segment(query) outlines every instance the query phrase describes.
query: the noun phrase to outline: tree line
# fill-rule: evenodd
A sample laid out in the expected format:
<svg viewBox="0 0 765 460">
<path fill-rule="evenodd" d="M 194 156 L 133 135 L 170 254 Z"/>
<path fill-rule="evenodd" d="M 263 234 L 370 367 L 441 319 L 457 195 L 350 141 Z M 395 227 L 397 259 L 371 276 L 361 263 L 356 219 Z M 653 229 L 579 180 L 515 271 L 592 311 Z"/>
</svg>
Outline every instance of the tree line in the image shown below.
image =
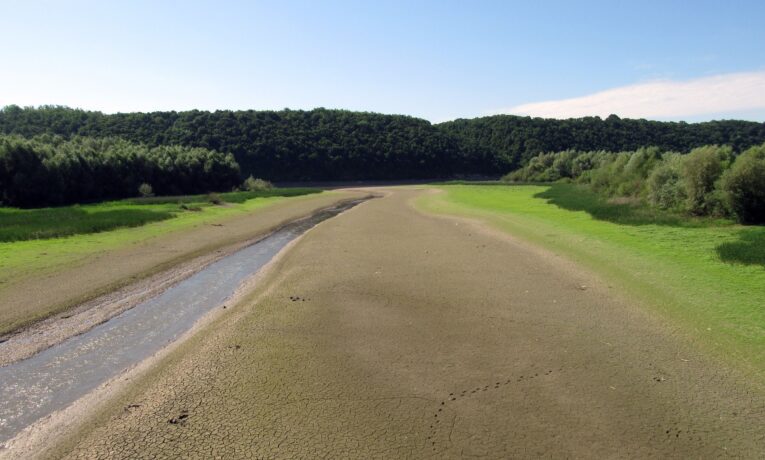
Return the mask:
<svg viewBox="0 0 765 460">
<path fill-rule="evenodd" d="M 196 111 L 117 114 L 109 115 L 57 107 L 24 108 L 6 107 L 0 114 L 0 132 L 29 136 L 49 133 L 63 136 L 118 137 L 151 146 L 178 145 L 197 147 L 234 154 L 244 177 L 252 175 L 274 181 L 299 181 L 432 178 L 450 177 L 460 173 L 497 173 L 493 168 L 466 156 L 457 140 L 424 120 L 406 116 L 319 109 L 310 111 Z"/>
<path fill-rule="evenodd" d="M 461 119 L 439 125 L 444 130 L 462 140 L 467 150 L 485 152 L 495 158 L 503 174 L 526 165 L 531 158 L 543 152 L 556 152 L 565 150 L 590 151 L 604 150 L 612 152 L 633 151 L 646 146 L 655 146 L 661 149 L 686 153 L 694 148 L 713 144 L 730 146 L 734 152 L 740 152 L 750 147 L 765 142 L 765 123 L 733 120 L 714 121 L 698 123 L 652 121 L 641 119 L 622 119 L 613 114 L 605 119 L 597 117 L 561 120 L 499 115 L 474 119 Z"/>
<path fill-rule="evenodd" d="M 635 151 L 614 153 L 603 151 L 580 152 L 575 150 L 541 154 L 532 158 L 526 166 L 505 176 L 507 181 L 538 182 L 571 181 L 585 184 L 601 196 L 627 198 L 655 208 L 698 216 L 731 217 L 744 224 L 765 224 L 765 143 L 749 148 L 737 156 L 731 146 L 709 145 L 695 148 L 686 154 L 663 150 L 657 147 L 641 148 Z"/>
<path fill-rule="evenodd" d="M 328 109 L 267 111 L 199 111 L 110 114 L 53 106 L 30 108 L 8 106 L 0 111 L 0 133 L 30 137 L 42 134 L 54 134 L 62 136 L 118 137 L 149 146 L 178 145 L 203 148 L 233 154 L 244 177 L 251 175 L 277 181 L 430 179 L 475 175 L 499 176 L 524 165 L 537 154 L 568 149 L 622 151 L 653 145 L 662 149 L 683 152 L 708 144 L 729 145 L 736 153 L 765 141 L 765 124 L 745 121 L 720 121 L 701 123 L 682 123 L 593 117 L 565 120 L 545 119 L 502 115 L 434 124 L 414 117 Z"/>
<path fill-rule="evenodd" d="M 29 139 L 15 135 L 0 135 L 0 201 L 3 205 L 23 207 L 49 206 L 137 196 L 142 184 L 149 184 L 154 193 L 162 195 L 188 194 L 229 190 L 241 183 L 239 166 L 232 155 L 202 148 L 166 145 L 151 147 L 114 137 L 96 138 L 76 136 L 68 138 L 46 134 Z"/>
<path fill-rule="evenodd" d="M 2 203 L 24 206 L 52 205 L 136 195 L 140 183 L 150 184 L 155 194 L 174 194 L 229 190 L 248 176 L 281 181 L 435 179 L 501 175 L 529 164 L 540 152 L 563 151 L 633 151 L 645 145 L 684 153 L 704 145 L 728 145 L 734 154 L 765 141 L 765 124 L 741 121 L 719 121 L 693 124 L 592 117 L 566 120 L 543 119 L 502 115 L 435 124 L 409 116 L 321 109 L 306 111 L 198 111 L 108 114 L 56 106 L 29 108 L 9 106 L 0 109 L 0 135 L 4 135 L 0 152 L 0 186 Z"/>
</svg>

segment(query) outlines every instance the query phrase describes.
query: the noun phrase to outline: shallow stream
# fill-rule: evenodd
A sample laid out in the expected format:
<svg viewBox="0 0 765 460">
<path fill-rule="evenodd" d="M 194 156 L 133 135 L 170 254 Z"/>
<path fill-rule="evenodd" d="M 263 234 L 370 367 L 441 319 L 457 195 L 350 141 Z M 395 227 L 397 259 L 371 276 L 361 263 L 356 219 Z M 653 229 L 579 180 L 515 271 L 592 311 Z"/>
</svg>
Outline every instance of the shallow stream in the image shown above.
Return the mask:
<svg viewBox="0 0 765 460">
<path fill-rule="evenodd" d="M 318 223 L 354 206 L 364 200 L 358 200 L 341 204 L 285 226 L 261 240 L 215 262 L 156 296 L 81 334 L 26 359 L 0 368 L 0 443 L 7 441 L 27 426 L 57 410 L 62 409 L 126 369 L 142 361 L 175 340 L 194 325 L 196 321 L 206 313 L 224 304 L 244 281 L 258 271 L 291 241 Z"/>
</svg>

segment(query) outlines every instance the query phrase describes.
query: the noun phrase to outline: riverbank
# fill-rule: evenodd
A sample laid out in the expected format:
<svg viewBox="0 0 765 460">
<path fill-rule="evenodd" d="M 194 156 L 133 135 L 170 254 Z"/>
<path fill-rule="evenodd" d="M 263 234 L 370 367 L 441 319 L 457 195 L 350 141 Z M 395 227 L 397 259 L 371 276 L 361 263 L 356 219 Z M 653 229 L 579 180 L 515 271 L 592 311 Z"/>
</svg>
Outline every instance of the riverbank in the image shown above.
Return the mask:
<svg viewBox="0 0 765 460">
<path fill-rule="evenodd" d="M 333 191 L 319 194 L 295 197 L 258 198 L 241 204 L 213 207 L 203 213 L 190 213 L 182 217 L 152 223 L 136 228 L 126 228 L 100 233 L 47 240 L 35 240 L 0 244 L 0 340 L 8 340 L 11 333 L 54 315 L 59 319 L 69 315 L 69 310 L 89 302 L 96 306 L 103 304 L 96 299 L 110 293 L 173 268 L 223 249 L 266 234 L 285 223 L 342 200 L 362 196 L 356 192 Z"/>
<path fill-rule="evenodd" d="M 428 191 L 394 189 L 384 198 L 368 202 L 313 229 L 278 260 L 251 295 L 219 316 L 118 391 L 87 416 L 70 425 L 49 445 L 48 456 L 72 458 L 153 458 L 166 456 L 289 457 L 423 458 L 506 457 L 761 457 L 764 395 L 737 371 L 720 365 L 655 316 L 592 273 L 524 241 L 500 236 L 484 224 L 422 214 L 410 206 Z"/>
<path fill-rule="evenodd" d="M 329 208 L 324 207 L 292 221 L 281 223 L 254 238 L 226 246 L 179 264 L 82 304 L 61 314 L 40 321 L 9 335 L 0 345 L 0 367 L 29 357 L 39 352 L 62 342 L 70 337 L 83 333 L 98 325 L 143 302 L 156 296 L 180 282 L 192 276 L 215 262 L 256 243 L 281 229 L 300 221 L 309 221 L 315 216 L 325 212 Z M 345 203 L 355 200 L 355 198 L 345 198 L 333 203 L 330 207 L 341 206 Z"/>
<path fill-rule="evenodd" d="M 641 214 L 642 210 L 627 204 L 602 204 L 571 184 L 549 186 L 509 185 L 481 186 L 459 185 L 441 187 L 443 193 L 424 197 L 416 203 L 420 209 L 440 215 L 473 219 L 502 232 L 564 257 L 597 274 L 611 285 L 673 326 L 676 332 L 726 363 L 740 368 L 765 387 L 765 276 L 765 261 L 742 259 L 741 254 L 757 254 L 757 244 L 763 244 L 762 228 L 693 220 L 654 220 Z"/>
</svg>

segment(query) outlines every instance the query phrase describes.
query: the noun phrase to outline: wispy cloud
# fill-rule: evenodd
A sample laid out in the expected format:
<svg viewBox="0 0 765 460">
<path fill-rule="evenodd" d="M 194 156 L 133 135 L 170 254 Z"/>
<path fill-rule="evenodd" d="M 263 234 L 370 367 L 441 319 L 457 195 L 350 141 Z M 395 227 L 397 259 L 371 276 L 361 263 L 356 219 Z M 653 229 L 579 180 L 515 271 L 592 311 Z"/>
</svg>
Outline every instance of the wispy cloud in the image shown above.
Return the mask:
<svg viewBox="0 0 765 460">
<path fill-rule="evenodd" d="M 727 113 L 765 109 L 765 71 L 750 72 L 725 74 L 682 81 L 666 80 L 658 80 L 610 89 L 581 97 L 524 104 L 500 110 L 495 112 L 551 118 L 573 118 L 587 116 L 598 116 L 605 117 L 613 113 L 625 118 L 675 119 L 702 115 Z"/>
</svg>

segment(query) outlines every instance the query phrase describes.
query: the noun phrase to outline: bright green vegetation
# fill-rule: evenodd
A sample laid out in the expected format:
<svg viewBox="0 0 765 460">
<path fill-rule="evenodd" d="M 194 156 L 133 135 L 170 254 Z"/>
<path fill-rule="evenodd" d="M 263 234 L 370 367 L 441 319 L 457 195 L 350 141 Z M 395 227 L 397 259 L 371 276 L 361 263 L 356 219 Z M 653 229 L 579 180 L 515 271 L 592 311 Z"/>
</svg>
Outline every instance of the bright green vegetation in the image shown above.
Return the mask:
<svg viewBox="0 0 765 460">
<path fill-rule="evenodd" d="M 101 232 L 123 227 L 134 227 L 179 216 L 183 214 L 204 211 L 212 205 L 209 195 L 193 195 L 195 196 L 152 197 L 84 205 L 78 205 L 55 208 L 29 209 L 0 208 L 0 242 L 5 242 L 62 237 L 73 235 Z M 228 203 L 243 203 L 247 200 L 256 198 L 297 196 L 312 193 L 316 193 L 320 190 L 307 188 L 286 188 L 251 192 L 236 192 L 224 193 L 213 199 Z"/>
<path fill-rule="evenodd" d="M 14 208 L 0 208 L 0 241 L 7 242 L 62 237 L 71 235 L 101 232 L 121 227 L 136 227 L 151 222 L 172 218 L 177 213 L 183 211 L 176 205 L 133 205 L 119 202 L 90 205 L 26 210 Z"/>
<path fill-rule="evenodd" d="M 663 151 L 656 147 L 642 148 L 632 152 L 609 153 L 604 151 L 590 152 L 566 151 L 542 154 L 532 158 L 526 166 L 507 175 L 504 180 L 516 182 L 541 182 L 572 181 L 588 185 L 590 189 L 605 197 L 615 197 L 639 202 L 658 211 L 671 211 L 689 216 L 731 217 L 744 224 L 765 224 L 765 144 L 750 147 L 737 156 L 729 146 L 708 145 L 696 148 L 686 155 Z"/>
<path fill-rule="evenodd" d="M 676 324 L 691 337 L 723 356 L 732 359 L 760 378 L 765 378 L 765 227 L 745 227 L 724 221 L 705 219 L 690 219 L 632 204 L 614 204 L 581 186 L 572 184 L 506 186 L 448 185 L 442 187 L 446 193 L 423 198 L 417 205 L 430 212 L 452 214 L 479 219 L 508 233 L 571 259 L 597 274 L 633 298 L 638 299 Z"/>
<path fill-rule="evenodd" d="M 66 264 L 80 260 L 86 256 L 139 243 L 151 238 L 186 230 L 196 226 L 222 221 L 226 219 L 249 214 L 256 210 L 277 204 L 287 199 L 300 200 L 308 197 L 300 196 L 292 198 L 285 196 L 267 196 L 262 198 L 252 199 L 236 204 L 217 206 L 201 203 L 197 211 L 182 211 L 177 203 L 146 205 L 133 205 L 139 208 L 148 208 L 160 214 L 171 213 L 173 218 L 148 223 L 139 227 L 121 228 L 95 233 L 74 235 L 62 238 L 32 239 L 24 241 L 0 242 L 0 283 L 6 283 L 18 277 L 23 277 L 30 273 L 39 273 L 58 269 Z M 57 227 L 56 222 L 51 222 L 50 227 Z M 129 204 L 119 205 L 132 209 Z M 229 198 L 226 193 L 221 195 L 225 198 Z"/>
</svg>

